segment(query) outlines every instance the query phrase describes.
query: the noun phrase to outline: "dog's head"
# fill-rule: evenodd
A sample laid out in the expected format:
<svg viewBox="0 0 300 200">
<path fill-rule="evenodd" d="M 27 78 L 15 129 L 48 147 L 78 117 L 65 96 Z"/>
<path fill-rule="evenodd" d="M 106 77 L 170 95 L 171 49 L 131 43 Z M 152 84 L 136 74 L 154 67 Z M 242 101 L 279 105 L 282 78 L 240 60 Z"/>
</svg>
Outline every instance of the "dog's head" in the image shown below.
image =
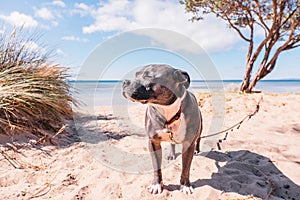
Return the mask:
<svg viewBox="0 0 300 200">
<path fill-rule="evenodd" d="M 189 87 L 190 83 L 190 78 L 187 72 L 177 69 L 167 65 L 158 65 L 154 64 L 152 65 L 148 65 L 142 68 L 140 71 L 136 72 L 135 78 L 132 80 L 123 80 L 123 93 L 124 97 L 130 100 L 143 103 L 157 104 L 164 105 L 170 105 L 175 102 L 177 98 L 181 97 L 184 93 L 185 90 Z"/>
</svg>

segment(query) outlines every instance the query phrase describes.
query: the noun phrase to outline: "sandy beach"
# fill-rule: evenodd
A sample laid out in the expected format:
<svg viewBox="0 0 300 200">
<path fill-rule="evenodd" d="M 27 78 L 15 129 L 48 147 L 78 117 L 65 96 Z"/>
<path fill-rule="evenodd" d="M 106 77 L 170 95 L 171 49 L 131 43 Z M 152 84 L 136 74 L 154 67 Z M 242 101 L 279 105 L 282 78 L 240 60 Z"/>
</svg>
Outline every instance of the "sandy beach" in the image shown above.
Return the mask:
<svg viewBox="0 0 300 200">
<path fill-rule="evenodd" d="M 300 194 L 300 121 L 300 94 L 248 94 L 226 93 L 224 97 L 225 107 L 224 112 L 215 113 L 212 97 L 208 94 L 196 94 L 203 117 L 204 129 L 202 135 L 206 135 L 215 131 L 220 128 L 225 129 L 236 123 L 254 111 L 258 102 L 260 107 L 259 112 L 250 119 L 243 122 L 239 129 L 235 128 L 229 131 L 227 139 L 220 144 L 221 150 L 217 148 L 216 142 L 225 137 L 225 133 L 211 138 L 204 138 L 201 142 L 201 155 L 194 156 L 191 171 L 190 179 L 195 190 L 193 194 L 188 196 L 179 191 L 179 183 L 181 168 L 180 146 L 177 150 L 177 160 L 170 162 L 165 159 L 169 147 L 167 143 L 163 145 L 164 150 L 163 175 L 164 190 L 162 194 L 153 196 L 147 190 L 147 186 L 152 182 L 152 167 L 147 148 L 147 138 L 143 130 L 143 123 L 145 106 L 139 104 L 117 107 L 96 107 L 94 114 L 76 114 L 75 123 L 69 123 L 67 129 L 70 134 L 61 134 L 55 139 L 56 145 L 47 144 L 40 145 L 36 143 L 37 138 L 33 138 L 15 135 L 11 137 L 1 135 L 0 156 L 0 199 L 43 199 L 72 200 L 79 199 L 83 200 L 106 199 L 184 199 L 211 200 L 266 199 L 278 200 L 283 199 L 300 200 Z"/>
</svg>

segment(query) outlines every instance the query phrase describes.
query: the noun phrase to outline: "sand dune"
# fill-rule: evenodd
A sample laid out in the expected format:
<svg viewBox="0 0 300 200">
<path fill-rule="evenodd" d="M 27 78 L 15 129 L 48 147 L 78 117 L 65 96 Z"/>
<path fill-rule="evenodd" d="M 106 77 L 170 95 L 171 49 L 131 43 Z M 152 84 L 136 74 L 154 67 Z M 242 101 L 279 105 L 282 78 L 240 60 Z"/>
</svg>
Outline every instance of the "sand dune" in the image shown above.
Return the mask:
<svg viewBox="0 0 300 200">
<path fill-rule="evenodd" d="M 69 123 L 69 135 L 59 135 L 59 146 L 35 144 L 36 138 L 12 137 L 1 136 L 0 157 L 0 199 L 119 199 L 184 199 L 188 196 L 179 191 L 179 183 L 181 168 L 180 146 L 177 147 L 177 159 L 171 162 L 164 159 L 163 168 L 164 192 L 154 197 L 147 190 L 147 186 L 152 182 L 152 167 L 147 148 L 147 138 L 143 131 L 143 114 L 145 107 L 138 104 L 131 104 L 127 106 L 103 107 L 94 108 L 96 112 L 81 114 L 76 117 L 75 124 Z M 188 199 L 206 200 L 260 199 L 289 199 L 300 200 L 300 144 L 300 95 L 292 94 L 256 94 L 248 95 L 227 93 L 225 97 L 225 111 L 215 113 L 213 100 L 209 94 L 197 94 L 204 120 L 204 128 L 203 135 L 212 133 L 217 125 L 214 120 L 218 119 L 224 129 L 234 124 L 255 110 L 257 102 L 262 98 L 259 112 L 253 117 L 242 124 L 240 128 L 229 132 L 227 139 L 220 144 L 221 150 L 217 148 L 216 142 L 220 139 L 224 138 L 224 134 L 211 138 L 203 139 L 201 143 L 202 154 L 194 157 L 191 170 L 191 181 L 196 191 Z M 164 157 L 167 156 L 169 145 L 164 143 Z"/>
</svg>

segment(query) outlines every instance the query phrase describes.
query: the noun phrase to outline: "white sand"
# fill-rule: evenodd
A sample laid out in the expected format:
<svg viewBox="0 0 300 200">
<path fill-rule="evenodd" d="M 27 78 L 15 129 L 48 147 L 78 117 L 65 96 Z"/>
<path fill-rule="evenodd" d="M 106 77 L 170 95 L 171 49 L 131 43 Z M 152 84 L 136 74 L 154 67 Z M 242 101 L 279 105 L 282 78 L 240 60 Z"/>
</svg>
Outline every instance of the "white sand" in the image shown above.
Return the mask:
<svg viewBox="0 0 300 200">
<path fill-rule="evenodd" d="M 153 199 L 153 195 L 149 194 L 146 187 L 152 182 L 152 167 L 147 148 L 147 139 L 143 130 L 143 113 L 145 109 L 142 105 L 136 104 L 128 111 L 127 107 L 109 108 L 96 108 L 94 115 L 79 118 L 76 125 L 80 134 L 70 138 L 61 138 L 59 147 L 48 145 L 39 146 L 27 142 L 26 138 L 14 137 L 12 142 L 12 138 L 1 136 L 0 173 L 0 199 L 89 199 Z M 191 167 L 191 181 L 196 191 L 188 199 L 206 200 L 223 199 L 283 199 L 300 199 L 300 145 L 300 95 L 270 94 L 256 94 L 250 95 L 226 94 L 225 116 L 219 113 L 217 117 L 224 118 L 224 128 L 236 123 L 255 109 L 256 102 L 263 96 L 259 113 L 241 125 L 240 129 L 229 133 L 227 140 L 221 143 L 222 151 L 217 151 L 216 141 L 223 138 L 224 134 L 214 138 L 203 139 L 201 150 L 212 148 L 216 149 L 205 156 L 195 156 Z M 187 196 L 179 191 L 179 183 L 181 168 L 180 148 L 178 148 L 178 158 L 173 163 L 164 159 L 163 180 L 165 186 L 162 194 L 156 195 L 155 199 L 183 199 Z M 204 120 L 204 136 L 216 126 L 212 116 L 214 109 L 209 95 L 198 95 Z M 164 144 L 164 157 L 167 155 L 169 146 Z M 16 170 L 8 160 L 12 161 L 15 165 L 24 167 Z M 83 142 L 76 142 L 81 138 Z M 10 159 L 4 157 L 9 155 Z"/>
</svg>

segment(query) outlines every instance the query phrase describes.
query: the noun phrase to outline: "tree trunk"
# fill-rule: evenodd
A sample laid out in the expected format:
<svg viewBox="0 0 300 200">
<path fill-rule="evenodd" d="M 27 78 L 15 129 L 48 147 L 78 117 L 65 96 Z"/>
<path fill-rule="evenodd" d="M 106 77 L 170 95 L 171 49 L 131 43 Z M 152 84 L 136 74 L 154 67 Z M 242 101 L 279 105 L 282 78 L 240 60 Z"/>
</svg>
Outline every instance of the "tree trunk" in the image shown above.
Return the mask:
<svg viewBox="0 0 300 200">
<path fill-rule="evenodd" d="M 249 93 L 250 93 L 254 90 L 253 89 L 257 83 L 259 81 L 271 72 L 271 71 L 266 70 L 266 66 L 264 65 L 263 64 L 255 75 L 251 82 L 248 86 L 244 91 L 244 92 Z"/>
<path fill-rule="evenodd" d="M 268 55 L 265 57 L 261 64 L 259 69 L 250 83 L 250 80 L 247 81 L 249 81 L 247 87 L 248 88 L 242 88 L 243 85 L 245 81 L 246 75 L 245 76 L 244 80 L 241 87 L 241 91 L 248 93 L 251 93 L 253 89 L 259 80 L 263 79 L 263 78 L 271 72 L 272 72 L 276 64 L 276 62 L 281 51 L 282 53 L 282 49 L 284 48 L 279 48 L 273 57 L 270 62 L 266 63 L 268 58 Z M 253 64 L 251 65 L 251 69 L 252 71 Z M 247 66 L 247 70 L 249 67 L 250 66 Z M 243 89 L 245 90 L 242 90 Z"/>
<path fill-rule="evenodd" d="M 258 73 L 253 80 L 251 82 L 248 87 L 245 91 L 246 93 L 250 93 L 254 90 L 253 89 L 258 81 L 260 80 Z"/>
<path fill-rule="evenodd" d="M 253 63 L 247 62 L 246 69 L 243 81 L 240 87 L 240 91 L 245 92 L 246 92 L 247 88 L 248 89 L 250 82 L 251 74 L 253 67 Z"/>
</svg>

